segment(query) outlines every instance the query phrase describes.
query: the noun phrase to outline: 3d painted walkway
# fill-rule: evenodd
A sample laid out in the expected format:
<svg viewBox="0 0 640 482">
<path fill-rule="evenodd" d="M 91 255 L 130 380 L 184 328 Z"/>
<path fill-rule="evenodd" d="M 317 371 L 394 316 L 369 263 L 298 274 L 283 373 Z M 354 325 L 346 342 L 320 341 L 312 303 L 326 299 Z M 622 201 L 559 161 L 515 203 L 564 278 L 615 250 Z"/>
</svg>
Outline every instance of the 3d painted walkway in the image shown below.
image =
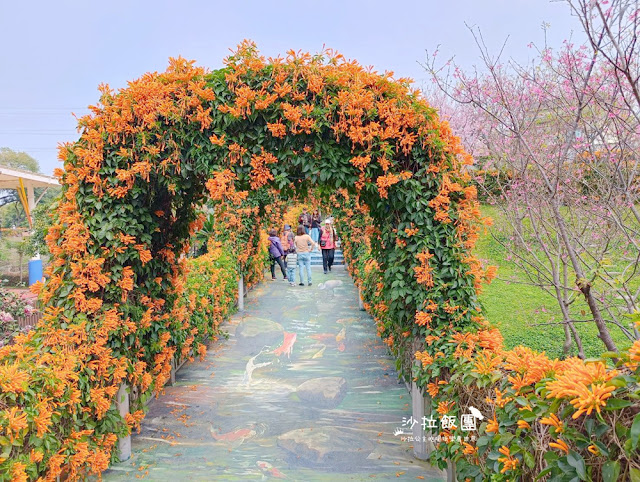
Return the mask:
<svg viewBox="0 0 640 482">
<path fill-rule="evenodd" d="M 104 474 L 105 481 L 141 478 L 157 481 L 262 480 L 277 479 L 302 480 L 390 480 L 407 479 L 444 480 L 443 473 L 412 457 L 411 444 L 394 433 L 411 414 L 410 397 L 393 367 L 394 363 L 379 340 L 371 316 L 358 310 L 357 291 L 343 267 L 338 265 L 330 275 L 323 275 L 321 268 L 314 268 L 313 286 L 291 286 L 281 280 L 264 282 L 249 294 L 245 302 L 245 312 L 236 314 L 224 327 L 230 337 L 212 345 L 205 361 L 188 363 L 178 372 L 175 386 L 167 387 L 165 394 L 152 402 L 140 434 L 133 437 L 133 457 Z M 339 280 L 343 283 L 332 292 L 319 289 L 319 283 L 329 279 Z"/>
</svg>

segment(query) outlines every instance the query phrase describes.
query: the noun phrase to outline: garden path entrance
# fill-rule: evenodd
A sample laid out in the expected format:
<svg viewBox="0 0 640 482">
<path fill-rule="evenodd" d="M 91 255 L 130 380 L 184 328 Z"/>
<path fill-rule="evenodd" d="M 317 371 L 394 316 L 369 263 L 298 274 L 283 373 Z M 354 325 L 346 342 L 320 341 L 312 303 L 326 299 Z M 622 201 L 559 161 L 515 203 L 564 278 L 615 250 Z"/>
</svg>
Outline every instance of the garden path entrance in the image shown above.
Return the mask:
<svg viewBox="0 0 640 482">
<path fill-rule="evenodd" d="M 116 465 L 104 474 L 105 481 L 132 480 L 136 477 L 154 481 L 267 480 L 282 478 L 293 480 L 390 480 L 405 479 L 446 480 L 442 473 L 412 456 L 412 444 L 394 433 L 411 414 L 410 397 L 403 384 L 399 383 L 394 364 L 377 335 L 373 320 L 367 313 L 358 309 L 357 291 L 343 266 L 336 266 L 330 275 L 324 275 L 320 267 L 313 267 L 313 286 L 292 286 L 281 280 L 263 282 L 250 292 L 245 302 L 245 311 L 232 317 L 224 326 L 230 338 L 211 345 L 205 360 L 188 363 L 177 373 L 175 385 L 167 387 L 164 395 L 152 401 L 140 434 L 132 436 L 133 454 L 130 460 Z M 332 292 L 319 289 L 318 284 L 329 279 L 342 280 L 342 284 Z"/>
</svg>

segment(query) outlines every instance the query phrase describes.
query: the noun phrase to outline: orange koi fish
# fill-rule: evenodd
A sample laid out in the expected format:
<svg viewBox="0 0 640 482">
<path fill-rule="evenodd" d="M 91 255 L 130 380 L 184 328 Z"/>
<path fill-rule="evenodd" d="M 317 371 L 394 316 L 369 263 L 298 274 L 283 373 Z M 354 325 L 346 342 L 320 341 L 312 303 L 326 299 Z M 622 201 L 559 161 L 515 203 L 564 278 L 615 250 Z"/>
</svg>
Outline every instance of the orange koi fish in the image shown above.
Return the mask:
<svg viewBox="0 0 640 482">
<path fill-rule="evenodd" d="M 293 346 L 297 338 L 297 333 L 292 333 L 284 332 L 284 338 L 283 342 L 280 347 L 277 348 L 271 352 L 277 356 L 279 356 L 286 353 L 289 359 L 292 352 Z"/>
<path fill-rule="evenodd" d="M 284 474 L 274 467 L 269 463 L 264 461 L 257 461 L 257 465 L 263 472 L 268 474 L 276 478 L 287 478 Z"/>
<path fill-rule="evenodd" d="M 256 435 L 256 431 L 252 429 L 248 428 L 239 429 L 234 431 L 222 434 L 220 433 L 216 433 L 213 429 L 213 427 L 210 427 L 210 432 L 212 437 L 217 441 L 230 442 L 243 441 L 248 438 L 252 437 Z"/>
<path fill-rule="evenodd" d="M 310 335 L 310 338 L 315 340 L 318 341 L 327 341 L 335 338 L 336 335 L 329 333 L 322 333 L 318 334 Z"/>
</svg>

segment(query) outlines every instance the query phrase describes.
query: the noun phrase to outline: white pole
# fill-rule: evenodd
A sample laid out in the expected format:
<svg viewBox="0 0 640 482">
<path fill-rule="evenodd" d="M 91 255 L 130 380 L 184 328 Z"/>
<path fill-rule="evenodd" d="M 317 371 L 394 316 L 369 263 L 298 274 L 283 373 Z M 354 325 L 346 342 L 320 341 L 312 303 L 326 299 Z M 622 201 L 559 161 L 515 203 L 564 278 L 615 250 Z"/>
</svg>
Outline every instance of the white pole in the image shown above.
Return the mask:
<svg viewBox="0 0 640 482">
<path fill-rule="evenodd" d="M 447 463 L 447 467 L 446 471 L 447 475 L 447 482 L 457 482 L 456 469 L 455 463 L 448 459 Z"/>
<path fill-rule="evenodd" d="M 243 277 L 242 274 L 239 278 L 238 283 L 238 311 L 243 313 L 244 309 L 244 286 Z"/>
<path fill-rule="evenodd" d="M 426 433 L 423 427 L 423 418 L 425 415 L 425 398 L 421 389 L 419 389 L 414 380 L 411 385 L 412 407 L 412 414 L 414 422 L 415 422 L 412 429 L 413 433 L 413 451 L 416 458 L 420 460 L 426 460 L 429 456 L 427 448 L 427 440 Z"/>
<path fill-rule="evenodd" d="M 116 397 L 116 404 L 120 414 L 124 418 L 129 412 L 129 394 L 127 390 L 127 385 L 122 383 L 118 391 Z M 121 462 L 127 460 L 131 457 L 131 435 L 118 439 L 118 456 Z"/>
<path fill-rule="evenodd" d="M 175 379 L 177 368 L 177 363 L 175 358 L 173 358 L 171 362 L 171 367 L 170 378 L 168 383 L 171 387 L 175 385 Z"/>
</svg>

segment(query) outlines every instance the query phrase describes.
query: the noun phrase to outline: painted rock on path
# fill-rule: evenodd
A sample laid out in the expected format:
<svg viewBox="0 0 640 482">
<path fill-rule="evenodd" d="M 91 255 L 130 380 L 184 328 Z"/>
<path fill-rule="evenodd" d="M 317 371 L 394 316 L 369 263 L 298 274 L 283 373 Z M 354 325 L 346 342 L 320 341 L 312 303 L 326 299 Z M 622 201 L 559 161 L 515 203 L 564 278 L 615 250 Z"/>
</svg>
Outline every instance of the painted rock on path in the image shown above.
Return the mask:
<svg viewBox="0 0 640 482">
<path fill-rule="evenodd" d="M 346 394 L 347 384 L 345 379 L 341 377 L 321 377 L 311 379 L 306 381 L 297 387 L 296 391 L 298 396 L 302 401 L 307 402 L 313 405 L 325 408 L 334 408 L 342 401 Z"/>
<path fill-rule="evenodd" d="M 327 466 L 334 470 L 349 470 L 359 463 L 365 461 L 374 448 L 374 444 L 368 439 L 366 435 L 358 434 L 346 428 L 332 427 L 313 428 L 299 429 L 284 433 L 278 437 L 278 446 L 295 456 L 301 463 L 314 466 L 321 465 Z"/>
<path fill-rule="evenodd" d="M 283 334 L 283 328 L 280 324 L 270 320 L 255 317 L 251 317 L 244 320 L 236 329 L 236 336 L 239 342 L 257 347 L 268 346 L 277 346 L 282 340 Z"/>
</svg>

